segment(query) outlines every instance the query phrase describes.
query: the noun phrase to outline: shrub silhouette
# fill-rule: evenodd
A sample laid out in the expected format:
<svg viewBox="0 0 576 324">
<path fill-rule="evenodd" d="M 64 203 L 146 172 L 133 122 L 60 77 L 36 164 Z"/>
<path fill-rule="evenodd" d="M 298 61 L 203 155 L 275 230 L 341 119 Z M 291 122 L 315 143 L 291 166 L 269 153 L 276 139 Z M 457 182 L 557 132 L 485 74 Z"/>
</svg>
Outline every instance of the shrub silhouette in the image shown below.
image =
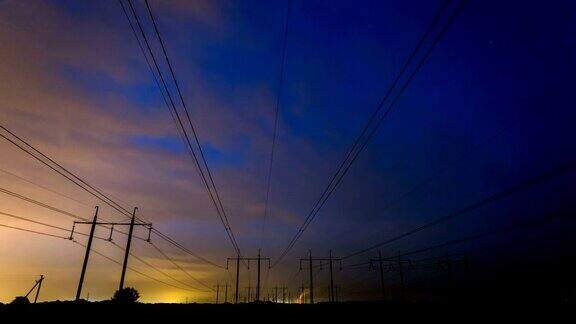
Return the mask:
<svg viewBox="0 0 576 324">
<path fill-rule="evenodd" d="M 25 305 L 30 304 L 30 302 L 27 297 L 22 296 L 18 296 L 10 303 L 13 305 Z"/>
<path fill-rule="evenodd" d="M 136 303 L 140 296 L 137 290 L 131 287 L 127 287 L 116 291 L 113 296 L 112 301 L 120 303 Z"/>
</svg>

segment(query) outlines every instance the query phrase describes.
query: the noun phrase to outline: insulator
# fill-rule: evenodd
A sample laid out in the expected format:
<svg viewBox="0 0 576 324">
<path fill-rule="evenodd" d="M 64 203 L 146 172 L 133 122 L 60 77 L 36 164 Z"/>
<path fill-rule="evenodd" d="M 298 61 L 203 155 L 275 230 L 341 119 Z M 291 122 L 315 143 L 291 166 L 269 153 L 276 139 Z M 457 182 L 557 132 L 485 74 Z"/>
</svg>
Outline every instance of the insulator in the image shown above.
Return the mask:
<svg viewBox="0 0 576 324">
<path fill-rule="evenodd" d="M 75 221 L 73 224 L 72 231 L 71 229 L 69 240 L 73 240 L 73 236 L 75 229 L 75 223 L 76 225 Z"/>
<path fill-rule="evenodd" d="M 112 237 L 114 229 L 114 224 L 112 224 L 110 231 L 109 237 L 108 240 L 110 242 L 112 241 Z"/>
</svg>

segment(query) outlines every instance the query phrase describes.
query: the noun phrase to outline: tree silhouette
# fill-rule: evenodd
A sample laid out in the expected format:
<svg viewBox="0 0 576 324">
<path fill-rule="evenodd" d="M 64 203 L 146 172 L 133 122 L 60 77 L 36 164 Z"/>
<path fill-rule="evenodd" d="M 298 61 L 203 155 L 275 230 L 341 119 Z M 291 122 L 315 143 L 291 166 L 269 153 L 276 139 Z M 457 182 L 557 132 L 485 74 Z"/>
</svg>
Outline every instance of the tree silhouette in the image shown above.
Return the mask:
<svg viewBox="0 0 576 324">
<path fill-rule="evenodd" d="M 10 303 L 13 305 L 25 305 L 30 304 L 30 302 L 27 297 L 23 296 L 18 296 Z"/>
<path fill-rule="evenodd" d="M 112 301 L 120 303 L 136 303 L 137 301 L 140 297 L 140 295 L 137 290 L 131 287 L 127 287 L 116 291 L 112 299 Z"/>
</svg>

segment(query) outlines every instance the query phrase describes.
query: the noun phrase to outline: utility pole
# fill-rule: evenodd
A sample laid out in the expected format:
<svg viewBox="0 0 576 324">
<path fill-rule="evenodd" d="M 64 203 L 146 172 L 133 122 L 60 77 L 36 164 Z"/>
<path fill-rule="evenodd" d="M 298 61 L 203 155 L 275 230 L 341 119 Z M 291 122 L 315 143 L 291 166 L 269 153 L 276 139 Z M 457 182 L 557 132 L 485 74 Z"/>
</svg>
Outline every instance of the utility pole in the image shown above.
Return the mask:
<svg viewBox="0 0 576 324">
<path fill-rule="evenodd" d="M 438 268 L 446 272 L 447 276 L 448 292 L 452 294 L 456 293 L 456 289 L 459 288 L 458 283 L 458 277 L 456 272 L 458 263 L 462 263 L 463 273 L 465 276 L 470 272 L 469 265 L 469 255 L 465 255 L 461 260 L 451 258 L 448 254 L 444 259 L 438 261 Z M 464 276 L 462 279 L 465 280 Z"/>
<path fill-rule="evenodd" d="M 41 285 L 44 279 L 44 275 L 40 275 L 40 279 L 36 280 L 34 285 L 28 292 L 25 296 L 27 298 L 32 291 L 37 287 L 36 293 L 35 296 L 34 303 L 37 303 L 37 301 L 41 287 Z"/>
<path fill-rule="evenodd" d="M 86 249 L 84 261 L 80 279 L 77 291 L 76 300 L 80 299 L 82 287 L 88 262 L 91 246 L 93 240 L 95 228 L 97 226 L 104 226 L 106 225 L 111 226 L 108 241 L 112 241 L 112 235 L 114 231 L 114 226 L 130 226 L 125 253 L 123 267 L 121 275 L 119 289 L 123 288 L 128 259 L 133 231 L 134 226 L 145 226 L 148 230 L 148 236 L 146 240 L 149 243 L 151 239 L 152 223 L 135 223 L 135 216 L 137 208 L 135 207 L 132 215 L 131 222 L 127 223 L 117 222 L 97 222 L 98 206 L 96 206 L 96 212 L 93 221 L 90 222 L 86 221 L 74 221 L 69 239 L 73 240 L 76 225 L 83 224 L 91 224 L 91 229 Z"/>
<path fill-rule="evenodd" d="M 333 262 L 336 261 L 340 262 L 340 270 L 341 266 L 342 258 L 334 258 L 332 255 L 332 250 L 329 251 L 329 258 L 313 258 L 310 249 L 309 251 L 309 255 L 308 259 L 300 259 L 300 268 L 303 261 L 308 261 L 309 265 L 310 277 L 310 303 L 313 304 L 313 272 L 312 270 L 314 261 L 320 261 L 320 268 L 323 261 L 327 261 L 329 265 L 330 275 L 330 282 L 329 301 L 332 302 L 334 301 L 334 290 L 333 267 Z"/>
<path fill-rule="evenodd" d="M 403 265 L 405 262 L 409 262 L 407 260 L 403 260 L 400 252 L 399 250 L 397 261 L 398 265 L 400 282 L 401 292 L 401 297 L 404 297 L 405 291 L 405 281 L 404 276 Z"/>
<path fill-rule="evenodd" d="M 313 262 L 312 257 L 311 250 L 309 250 L 309 279 L 310 277 L 309 285 L 310 293 L 309 291 L 310 297 L 310 304 L 314 304 L 314 298 L 313 291 L 314 293 L 313 282 Z"/>
<path fill-rule="evenodd" d="M 334 301 L 338 303 L 340 300 L 338 298 L 338 286 L 337 284 L 335 288 L 334 286 L 335 291 L 334 292 Z"/>
<path fill-rule="evenodd" d="M 386 300 L 386 293 L 384 277 L 384 268 L 383 263 L 388 260 L 386 260 L 382 259 L 381 251 L 379 249 L 378 254 L 378 259 L 371 259 L 370 262 L 371 268 L 373 262 L 378 262 L 379 266 L 380 278 L 381 291 L 382 297 L 381 297 L 383 301 Z"/>
<path fill-rule="evenodd" d="M 38 289 L 37 289 L 34 301 L 34 303 L 37 303 L 37 301 L 40 291 L 42 283 L 44 279 L 44 275 L 41 275 L 39 280 L 38 283 Z"/>
<path fill-rule="evenodd" d="M 238 302 L 239 288 L 239 274 L 240 256 L 240 251 L 238 248 L 237 252 L 236 265 L 236 280 L 235 299 L 235 304 L 239 303 Z"/>
<path fill-rule="evenodd" d="M 256 297 L 256 301 L 259 301 L 260 299 L 260 282 L 261 264 L 261 251 L 262 250 L 258 249 L 257 264 L 257 282 Z"/>
<path fill-rule="evenodd" d="M 251 286 L 247 286 L 246 288 L 247 292 L 247 299 L 249 303 L 251 300 L 252 293 L 251 295 L 252 289 L 255 287 Z"/>
<path fill-rule="evenodd" d="M 126 246 L 124 260 L 123 265 L 120 282 L 119 286 L 119 290 L 122 290 L 124 286 L 125 273 L 126 271 L 128 260 L 130 252 L 131 242 L 133 231 L 137 207 L 134 207 L 132 216 L 129 228 L 129 232 Z"/>
<path fill-rule="evenodd" d="M 299 288 L 300 288 L 300 297 L 301 295 L 300 303 L 303 304 L 306 302 L 305 295 L 305 288 L 303 283 Z"/>
<path fill-rule="evenodd" d="M 382 299 L 385 300 L 386 296 L 384 281 L 384 263 L 388 263 L 391 267 L 393 264 L 397 264 L 399 276 L 400 286 L 400 296 L 403 297 L 405 292 L 405 288 L 404 265 L 411 262 L 410 260 L 402 259 L 402 255 L 399 251 L 397 258 L 382 258 L 380 251 L 379 252 L 379 257 L 376 259 L 370 259 L 370 269 L 372 269 L 375 262 L 378 262 L 380 270 L 380 277 L 382 293 Z"/>
<path fill-rule="evenodd" d="M 241 257 L 239 249 L 235 258 L 227 258 L 227 269 L 228 267 L 228 261 L 232 260 L 236 261 L 236 285 L 235 302 L 236 304 L 238 299 L 239 285 L 239 265 L 241 260 L 248 262 L 248 270 L 249 268 L 250 261 L 257 261 L 258 270 L 257 273 L 256 301 L 260 301 L 260 292 L 261 282 L 260 278 L 261 270 L 261 261 L 268 261 L 268 269 L 270 269 L 270 258 L 265 258 L 261 257 L 260 250 L 259 248 L 257 257 Z"/>
<path fill-rule="evenodd" d="M 329 259 L 330 279 L 330 288 L 331 295 L 330 293 L 331 301 L 332 302 L 336 301 L 335 300 L 334 295 L 334 289 L 333 270 L 333 261 L 339 261 L 341 262 L 341 259 L 334 259 L 332 256 L 332 250 L 330 250 L 329 253 Z M 340 266 L 341 268 L 341 264 L 340 263 Z"/>
<path fill-rule="evenodd" d="M 224 287 L 225 287 L 224 303 L 227 303 L 228 291 L 228 289 L 229 285 L 227 281 Z"/>
<path fill-rule="evenodd" d="M 220 285 L 219 283 L 215 286 L 216 290 L 216 304 L 218 304 L 219 300 L 219 293 Z"/>
<path fill-rule="evenodd" d="M 310 304 L 314 304 L 314 295 L 313 274 L 313 261 L 316 260 L 312 258 L 312 254 L 310 249 L 308 258 L 301 258 L 300 261 L 300 269 L 302 269 L 302 264 L 303 260 L 308 262 L 309 276 L 309 294 Z"/>
<path fill-rule="evenodd" d="M 87 242 L 85 255 L 81 272 L 79 283 L 77 289 L 76 298 L 77 302 L 80 298 L 86 270 L 89 258 L 90 251 L 93 239 L 95 228 L 96 226 L 99 207 L 97 205 L 95 208 L 95 213 L 91 226 L 89 237 Z"/>
<path fill-rule="evenodd" d="M 282 295 L 282 303 L 285 303 L 286 301 L 286 291 L 287 287 L 286 286 L 282 286 L 284 287 L 281 287 Z"/>
</svg>

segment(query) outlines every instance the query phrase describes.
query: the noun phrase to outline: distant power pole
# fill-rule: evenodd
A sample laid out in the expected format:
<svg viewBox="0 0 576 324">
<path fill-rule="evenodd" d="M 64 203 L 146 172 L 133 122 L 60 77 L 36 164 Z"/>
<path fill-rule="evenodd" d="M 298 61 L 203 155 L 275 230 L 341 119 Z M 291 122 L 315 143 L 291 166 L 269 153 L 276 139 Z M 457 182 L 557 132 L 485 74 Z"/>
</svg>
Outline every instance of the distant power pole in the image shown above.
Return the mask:
<svg viewBox="0 0 576 324">
<path fill-rule="evenodd" d="M 239 274 L 240 256 L 240 251 L 238 248 L 237 252 L 236 265 L 236 281 L 235 286 L 236 284 L 235 295 L 235 304 L 239 303 L 238 302 L 239 288 Z"/>
<path fill-rule="evenodd" d="M 339 302 L 338 294 L 339 288 L 337 284 L 334 288 L 335 289 L 334 294 L 334 302 Z"/>
<path fill-rule="evenodd" d="M 402 259 L 402 256 L 399 250 L 398 254 L 397 261 L 399 272 L 400 283 L 401 291 L 401 297 L 404 297 L 405 293 L 405 282 L 403 265 L 410 262 L 411 261 Z"/>
<path fill-rule="evenodd" d="M 227 303 L 228 291 L 228 289 L 229 285 L 227 281 L 226 284 L 224 286 L 225 288 L 224 303 Z"/>
<path fill-rule="evenodd" d="M 305 288 L 303 284 L 300 287 L 300 297 L 301 295 L 300 303 L 302 304 L 306 302 L 305 293 Z"/>
<path fill-rule="evenodd" d="M 282 303 L 285 303 L 286 301 L 286 292 L 287 288 L 288 287 L 284 286 L 282 288 L 281 286 L 282 294 Z"/>
<path fill-rule="evenodd" d="M 220 284 L 218 283 L 219 284 L 215 285 L 216 298 L 216 302 L 214 303 L 218 304 L 219 302 L 219 296 Z"/>
<path fill-rule="evenodd" d="M 448 255 L 441 259 L 437 263 L 438 269 L 443 271 L 447 273 L 447 282 L 450 295 L 451 294 L 455 293 L 455 289 L 458 288 L 457 282 L 458 277 L 456 272 L 458 269 L 458 265 L 460 262 L 463 277 L 461 278 L 465 284 L 467 279 L 466 277 L 470 272 L 470 257 L 466 254 L 460 259 L 454 259 Z"/>
<path fill-rule="evenodd" d="M 302 262 L 304 261 L 308 261 L 309 275 L 309 296 L 310 304 L 314 304 L 313 274 L 313 263 L 314 259 L 312 257 L 311 250 L 309 250 L 309 257 L 307 258 L 301 258 L 300 261 L 300 269 L 302 269 Z"/>
<path fill-rule="evenodd" d="M 274 289 L 274 302 L 277 303 L 278 301 L 278 291 L 279 287 L 277 286 L 275 286 Z"/>
<path fill-rule="evenodd" d="M 145 226 L 148 230 L 148 236 L 147 241 L 150 242 L 150 238 L 152 227 L 152 223 L 135 223 L 135 216 L 137 207 L 134 208 L 130 223 L 110 222 L 97 222 L 98 211 L 98 207 L 97 205 L 95 215 L 92 222 L 84 221 L 74 221 L 69 239 L 73 240 L 76 225 L 83 224 L 90 224 L 91 228 L 88 240 L 82 269 L 76 296 L 76 300 L 80 300 L 81 293 L 90 252 L 96 226 L 101 225 L 111 225 L 108 241 L 112 241 L 112 234 L 114 230 L 114 226 L 130 226 L 128 235 L 127 244 L 125 251 L 124 261 L 120 281 L 119 289 L 123 288 L 128 259 L 133 231 L 134 226 Z"/>
<path fill-rule="evenodd" d="M 334 293 L 334 289 L 333 270 L 333 262 L 335 261 L 339 261 L 340 263 L 340 269 L 341 267 L 341 260 L 343 259 L 337 258 L 333 258 L 332 254 L 332 250 L 330 250 L 329 255 L 329 259 L 330 277 L 331 297 L 331 302 L 334 302 L 335 300 Z"/>
<path fill-rule="evenodd" d="M 257 279 L 256 296 L 256 300 L 259 301 L 260 299 L 260 291 L 261 283 L 260 279 L 261 269 L 261 261 L 268 261 L 268 269 L 270 269 L 270 259 L 261 257 L 260 250 L 259 248 L 257 257 L 241 257 L 239 249 L 237 252 L 237 256 L 233 258 L 227 258 L 227 270 L 228 268 L 228 261 L 232 260 L 236 261 L 236 284 L 235 301 L 236 304 L 238 300 L 239 288 L 239 269 L 240 261 L 248 261 L 248 270 L 250 261 L 257 261 Z"/>
<path fill-rule="evenodd" d="M 37 303 L 37 301 L 40 291 L 42 283 L 44 279 L 44 275 L 40 275 L 40 279 L 36 280 L 34 285 L 28 292 L 25 296 L 27 298 L 33 290 L 37 287 L 36 293 L 35 296 L 34 303 Z"/>
<path fill-rule="evenodd" d="M 251 301 L 252 293 L 251 293 L 253 288 L 255 287 L 252 286 L 248 286 L 246 287 L 247 293 L 247 299 L 249 303 Z"/>
<path fill-rule="evenodd" d="M 309 263 L 310 279 L 310 303 L 312 304 L 314 303 L 313 292 L 313 261 L 320 261 L 320 267 L 322 264 L 322 262 L 327 261 L 329 266 L 330 274 L 330 284 L 329 301 L 334 303 L 334 290 L 333 267 L 333 263 L 336 261 L 340 263 L 340 269 L 341 265 L 342 258 L 334 258 L 332 255 L 332 250 L 329 251 L 329 258 L 312 258 L 311 250 L 309 250 L 309 257 L 300 259 L 300 266 L 302 269 L 302 261 L 306 261 Z"/>
<path fill-rule="evenodd" d="M 373 268 L 373 263 L 378 263 L 379 265 L 381 288 L 382 300 L 386 300 L 386 295 L 384 273 L 384 263 L 392 264 L 396 264 L 398 268 L 400 285 L 401 296 L 404 296 L 405 288 L 404 265 L 411 262 L 409 260 L 403 259 L 400 251 L 397 258 L 382 258 L 380 250 L 377 259 L 370 259 L 370 268 Z"/>
<path fill-rule="evenodd" d="M 381 252 L 382 251 L 378 251 L 378 259 L 371 259 L 370 262 L 371 268 L 373 262 L 378 262 L 379 266 L 380 277 L 381 295 L 383 297 L 381 297 L 383 301 L 386 300 L 386 291 L 385 287 L 384 270 L 383 263 L 387 260 L 382 259 Z"/>
</svg>

